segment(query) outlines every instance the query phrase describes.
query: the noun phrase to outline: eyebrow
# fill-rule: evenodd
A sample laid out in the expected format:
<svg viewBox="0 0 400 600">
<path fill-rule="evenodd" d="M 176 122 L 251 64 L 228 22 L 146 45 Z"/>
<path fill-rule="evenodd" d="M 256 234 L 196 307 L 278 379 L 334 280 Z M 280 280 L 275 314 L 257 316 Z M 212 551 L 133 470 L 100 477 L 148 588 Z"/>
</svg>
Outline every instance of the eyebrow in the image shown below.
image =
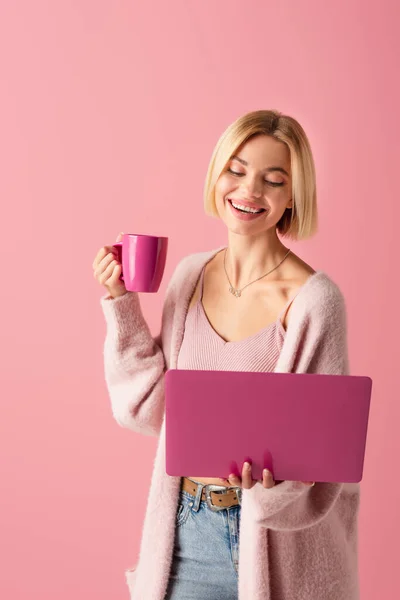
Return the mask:
<svg viewBox="0 0 400 600">
<path fill-rule="evenodd" d="M 266 169 L 267 172 L 277 171 L 282 173 L 289 177 L 289 175 L 286 170 L 281 167 L 277 166 L 273 166 Z M 248 162 L 242 159 L 235 155 L 231 157 L 231 160 L 235 159 L 236 160 L 243 164 L 243 165 L 248 166 Z"/>
</svg>

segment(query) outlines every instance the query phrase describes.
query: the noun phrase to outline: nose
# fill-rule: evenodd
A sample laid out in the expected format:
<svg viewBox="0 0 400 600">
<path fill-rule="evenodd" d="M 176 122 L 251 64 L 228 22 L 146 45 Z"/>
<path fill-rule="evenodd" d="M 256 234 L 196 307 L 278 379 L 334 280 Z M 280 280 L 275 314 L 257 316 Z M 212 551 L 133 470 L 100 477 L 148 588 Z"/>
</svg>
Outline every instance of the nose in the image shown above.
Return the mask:
<svg viewBox="0 0 400 600">
<path fill-rule="evenodd" d="M 262 185 L 256 176 L 249 176 L 242 179 L 241 183 L 242 183 L 243 194 L 244 193 L 246 197 L 250 199 L 251 197 L 258 198 L 262 195 Z"/>
</svg>

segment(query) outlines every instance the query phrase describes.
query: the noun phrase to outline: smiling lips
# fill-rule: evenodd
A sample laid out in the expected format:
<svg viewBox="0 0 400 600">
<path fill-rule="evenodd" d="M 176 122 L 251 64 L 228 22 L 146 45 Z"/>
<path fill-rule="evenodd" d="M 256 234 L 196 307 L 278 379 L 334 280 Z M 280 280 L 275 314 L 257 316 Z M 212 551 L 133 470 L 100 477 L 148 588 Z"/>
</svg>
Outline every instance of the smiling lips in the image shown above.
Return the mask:
<svg viewBox="0 0 400 600">
<path fill-rule="evenodd" d="M 228 201 L 232 211 L 236 217 L 242 220 L 252 220 L 258 217 L 265 212 L 265 209 L 259 207 L 254 203 L 243 201 L 239 202 L 228 198 Z"/>
</svg>

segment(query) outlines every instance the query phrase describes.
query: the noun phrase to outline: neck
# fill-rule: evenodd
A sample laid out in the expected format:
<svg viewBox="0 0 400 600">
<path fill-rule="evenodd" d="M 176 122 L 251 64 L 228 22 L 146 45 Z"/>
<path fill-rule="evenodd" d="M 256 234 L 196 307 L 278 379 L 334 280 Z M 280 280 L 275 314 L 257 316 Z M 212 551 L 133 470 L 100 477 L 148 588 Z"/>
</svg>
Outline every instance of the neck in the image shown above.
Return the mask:
<svg viewBox="0 0 400 600">
<path fill-rule="evenodd" d="M 226 254 L 226 269 L 233 286 L 237 288 L 241 288 L 252 281 L 264 275 L 278 265 L 288 251 L 288 248 L 284 246 L 277 236 L 276 231 L 270 232 L 265 232 L 261 235 L 252 237 L 248 236 L 239 235 L 229 232 L 228 239 L 228 246 Z"/>
</svg>

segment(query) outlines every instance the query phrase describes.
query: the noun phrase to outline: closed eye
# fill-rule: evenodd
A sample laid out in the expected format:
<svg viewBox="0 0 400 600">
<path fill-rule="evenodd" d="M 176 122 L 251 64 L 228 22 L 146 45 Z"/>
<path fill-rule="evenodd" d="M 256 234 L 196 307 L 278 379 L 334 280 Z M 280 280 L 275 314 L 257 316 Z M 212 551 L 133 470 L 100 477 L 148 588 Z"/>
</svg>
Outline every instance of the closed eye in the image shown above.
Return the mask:
<svg viewBox="0 0 400 600">
<path fill-rule="evenodd" d="M 277 187 L 283 186 L 284 184 L 284 182 L 272 182 L 268 180 L 265 180 L 265 182 L 272 186 Z M 228 168 L 227 171 L 234 175 L 238 177 L 241 177 L 245 175 L 242 173 L 236 172 L 234 171 L 230 168 Z"/>
</svg>

